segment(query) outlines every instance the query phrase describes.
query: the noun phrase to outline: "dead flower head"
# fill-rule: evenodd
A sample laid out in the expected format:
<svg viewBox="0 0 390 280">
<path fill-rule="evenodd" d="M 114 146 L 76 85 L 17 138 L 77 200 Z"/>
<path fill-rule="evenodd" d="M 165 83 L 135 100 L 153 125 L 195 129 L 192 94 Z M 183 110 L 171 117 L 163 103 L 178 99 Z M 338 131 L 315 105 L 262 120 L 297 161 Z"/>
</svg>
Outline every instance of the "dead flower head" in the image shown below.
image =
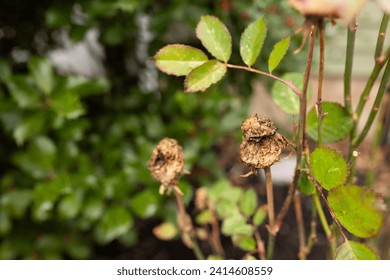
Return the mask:
<svg viewBox="0 0 390 280">
<path fill-rule="evenodd" d="M 151 172 L 153 177 L 157 180 L 161 182 L 160 190 L 160 194 L 163 194 L 167 189 L 170 193 L 173 189 L 181 194 L 181 192 L 178 186 L 178 181 L 180 176 L 183 172 L 184 164 L 185 161 L 183 152 L 181 147 L 176 140 L 169 138 L 163 138 L 159 143 L 153 151 L 150 159 L 147 164 L 148 168 Z"/>
<path fill-rule="evenodd" d="M 257 174 L 258 170 L 267 167 L 269 167 L 280 160 L 280 156 L 283 150 L 289 146 L 290 150 L 293 146 L 284 136 L 278 133 L 276 128 L 271 120 L 267 117 L 254 114 L 254 115 L 242 122 L 241 128 L 243 135 L 243 139 L 240 148 L 240 154 L 241 160 L 247 164 L 251 170 L 249 173 L 242 176 L 248 176 L 252 174 Z"/>
</svg>

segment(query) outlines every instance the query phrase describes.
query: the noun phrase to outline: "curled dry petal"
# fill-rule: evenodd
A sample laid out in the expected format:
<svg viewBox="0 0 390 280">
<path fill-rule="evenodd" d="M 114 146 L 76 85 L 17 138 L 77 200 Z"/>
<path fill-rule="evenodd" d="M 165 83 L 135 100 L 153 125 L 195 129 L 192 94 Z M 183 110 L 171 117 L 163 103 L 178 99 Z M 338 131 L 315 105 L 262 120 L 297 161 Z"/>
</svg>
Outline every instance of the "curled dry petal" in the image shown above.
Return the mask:
<svg viewBox="0 0 390 280">
<path fill-rule="evenodd" d="M 292 144 L 282 135 L 276 132 L 276 128 L 271 120 L 267 117 L 255 114 L 243 122 L 241 129 L 243 133 L 243 140 L 240 146 L 240 154 L 241 160 L 247 164 L 253 174 L 257 174 L 258 169 L 262 169 L 271 166 L 280 160 L 280 157 L 283 150 L 288 147 L 292 148 Z"/>
<path fill-rule="evenodd" d="M 180 176 L 183 172 L 184 164 L 185 161 L 183 152 L 181 147 L 176 140 L 169 138 L 163 138 L 153 151 L 147 165 L 152 174 L 155 179 L 161 182 L 161 186 L 160 191 L 161 195 L 166 189 L 170 191 L 174 189 L 180 192 L 178 188 L 178 181 Z"/>
</svg>

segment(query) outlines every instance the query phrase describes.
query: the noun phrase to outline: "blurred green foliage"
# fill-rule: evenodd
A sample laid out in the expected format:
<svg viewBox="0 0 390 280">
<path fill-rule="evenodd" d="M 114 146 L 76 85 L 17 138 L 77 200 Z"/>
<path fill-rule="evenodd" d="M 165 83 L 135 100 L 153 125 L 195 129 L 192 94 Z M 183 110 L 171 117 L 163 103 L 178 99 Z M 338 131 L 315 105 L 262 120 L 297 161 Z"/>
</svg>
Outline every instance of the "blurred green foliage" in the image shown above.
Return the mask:
<svg viewBox="0 0 390 280">
<path fill-rule="evenodd" d="M 290 34 L 296 25 L 291 9 L 269 1 L 199 1 L 179 0 L 174 1 L 100 0 L 39 1 L 39 8 L 34 1 L 21 1 L 5 4 L 1 11 L 0 24 L 4 35 L 1 39 L 0 56 L 0 259 L 81 259 L 92 258 L 97 247 L 116 240 L 124 246 L 134 246 L 137 242 L 139 221 L 150 218 L 176 223 L 172 201 L 158 194 L 158 183 L 153 181 L 145 165 L 155 144 L 163 137 L 176 138 L 184 148 L 187 167 L 193 174 L 184 178 L 180 184 L 188 204 L 192 197 L 194 188 L 225 176 L 219 166 L 216 146 L 229 134 L 239 139 L 238 128 L 247 114 L 252 76 L 241 72 L 233 73 L 219 86 L 215 86 L 207 93 L 196 95 L 183 93 L 182 82 L 165 75 L 158 76 L 158 88 L 141 87 L 154 78 L 143 79 L 139 73 L 148 68 L 149 57 L 165 44 L 175 42 L 199 44 L 191 32 L 201 15 L 214 14 L 221 18 L 228 26 L 233 38 L 233 59 L 239 60 L 238 47 L 239 35 L 250 21 L 265 15 L 268 26 L 281 33 L 270 33 L 263 57 L 258 62 L 260 69 L 266 67 L 266 59 L 276 41 Z M 59 74 L 46 56 L 47 51 L 57 46 L 58 32 L 65 32 L 75 42 L 81 41 L 88 30 L 97 29 L 105 57 L 103 64 L 106 76 L 90 78 L 75 73 Z M 253 194 L 247 192 L 239 202 L 245 214 L 253 215 Z M 150 21 L 150 38 L 144 38 L 144 46 L 140 49 L 141 36 L 147 33 L 136 18 L 148 14 Z M 247 251 L 253 247 L 252 237 L 241 236 L 235 242 Z M 293 70 L 299 61 L 290 55 L 278 72 Z M 26 60 L 18 60 L 15 51 L 21 51 L 28 56 Z M 219 206 L 219 211 L 231 202 L 227 201 Z M 229 221 L 222 227 L 229 232 Z M 140 50 L 146 53 L 146 58 L 139 54 Z"/>
</svg>

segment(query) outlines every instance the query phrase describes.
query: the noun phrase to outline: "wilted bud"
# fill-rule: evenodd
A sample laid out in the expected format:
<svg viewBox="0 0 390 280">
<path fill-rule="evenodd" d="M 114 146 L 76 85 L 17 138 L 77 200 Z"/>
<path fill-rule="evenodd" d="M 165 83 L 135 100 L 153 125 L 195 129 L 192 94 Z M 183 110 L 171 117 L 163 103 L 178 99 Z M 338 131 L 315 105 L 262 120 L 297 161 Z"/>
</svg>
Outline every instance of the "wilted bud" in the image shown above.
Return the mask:
<svg viewBox="0 0 390 280">
<path fill-rule="evenodd" d="M 152 173 L 152 176 L 157 180 L 161 182 L 160 193 L 163 194 L 166 189 L 170 192 L 173 188 L 174 189 L 179 192 L 178 185 L 178 181 L 180 176 L 183 172 L 184 163 L 185 161 L 183 152 L 181 147 L 176 140 L 169 138 L 163 138 L 153 151 L 150 159 L 147 166 Z"/>
<path fill-rule="evenodd" d="M 280 156 L 283 150 L 288 147 L 292 148 L 292 144 L 282 135 L 276 132 L 276 128 L 271 120 L 267 117 L 254 114 L 243 122 L 241 128 L 243 135 L 243 140 L 240 146 L 240 156 L 242 161 L 248 164 L 248 165 L 251 170 L 250 174 L 257 174 L 258 170 L 272 165 L 280 160 Z"/>
</svg>

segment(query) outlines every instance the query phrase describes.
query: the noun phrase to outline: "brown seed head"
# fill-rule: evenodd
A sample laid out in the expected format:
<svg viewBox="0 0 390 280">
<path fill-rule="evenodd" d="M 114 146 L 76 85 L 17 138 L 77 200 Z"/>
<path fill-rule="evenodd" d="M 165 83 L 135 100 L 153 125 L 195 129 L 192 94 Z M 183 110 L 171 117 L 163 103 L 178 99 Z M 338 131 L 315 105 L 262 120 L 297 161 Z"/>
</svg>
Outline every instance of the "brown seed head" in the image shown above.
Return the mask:
<svg viewBox="0 0 390 280">
<path fill-rule="evenodd" d="M 240 146 L 240 157 L 243 162 L 247 163 L 252 173 L 257 174 L 258 170 L 272 165 L 279 161 L 282 151 L 287 147 L 292 147 L 292 144 L 282 135 L 276 132 L 276 128 L 271 120 L 267 117 L 255 114 L 243 122 L 241 127 L 243 134 L 243 140 Z"/>
<path fill-rule="evenodd" d="M 155 179 L 161 182 L 161 186 L 160 193 L 163 193 L 167 188 L 170 192 L 173 188 L 177 188 L 179 178 L 183 171 L 184 163 L 185 161 L 183 152 L 181 147 L 176 140 L 169 138 L 163 138 L 153 151 L 150 159 L 147 165 L 152 174 Z"/>
</svg>

